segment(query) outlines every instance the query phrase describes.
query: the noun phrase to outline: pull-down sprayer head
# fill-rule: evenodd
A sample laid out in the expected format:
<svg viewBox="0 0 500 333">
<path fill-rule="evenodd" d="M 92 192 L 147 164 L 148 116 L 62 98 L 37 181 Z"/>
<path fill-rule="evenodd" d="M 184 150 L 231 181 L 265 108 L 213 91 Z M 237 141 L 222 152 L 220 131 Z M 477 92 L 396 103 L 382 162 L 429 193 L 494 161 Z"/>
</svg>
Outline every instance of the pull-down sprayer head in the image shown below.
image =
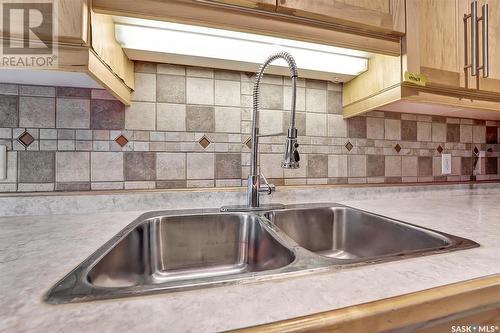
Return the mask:
<svg viewBox="0 0 500 333">
<path fill-rule="evenodd" d="M 290 125 L 287 134 L 285 152 L 281 167 L 288 169 L 294 169 L 299 168 L 299 161 L 300 159 L 298 151 L 297 134 L 297 129 L 295 128 L 296 106 L 297 67 L 294 59 L 288 52 L 279 52 L 278 53 L 271 55 L 260 67 L 255 80 L 253 92 L 253 112 L 252 135 L 253 142 L 252 153 L 251 174 L 256 176 L 257 153 L 258 147 L 257 143 L 258 137 L 259 96 L 260 92 L 260 82 L 268 66 L 274 61 L 281 58 L 287 62 L 289 69 L 292 82 L 292 92 Z"/>
</svg>

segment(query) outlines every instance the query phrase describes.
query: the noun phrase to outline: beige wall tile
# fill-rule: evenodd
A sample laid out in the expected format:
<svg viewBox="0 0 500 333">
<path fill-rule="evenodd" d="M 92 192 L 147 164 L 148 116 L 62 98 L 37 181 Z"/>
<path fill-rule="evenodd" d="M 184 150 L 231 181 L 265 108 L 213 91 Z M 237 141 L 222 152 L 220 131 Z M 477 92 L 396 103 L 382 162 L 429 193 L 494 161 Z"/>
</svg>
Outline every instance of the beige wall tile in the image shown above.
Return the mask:
<svg viewBox="0 0 500 333">
<path fill-rule="evenodd" d="M 281 163 L 283 156 L 282 154 L 260 154 L 260 170 L 266 178 L 283 178 L 284 173 L 281 167 Z"/>
<path fill-rule="evenodd" d="M 446 134 L 447 128 L 445 123 L 437 123 L 433 122 L 432 125 L 432 141 L 435 142 L 446 142 Z"/>
<path fill-rule="evenodd" d="M 214 80 L 210 79 L 200 78 L 196 78 L 188 77 L 186 84 L 186 100 L 187 104 L 197 104 L 214 105 Z"/>
<path fill-rule="evenodd" d="M 314 112 L 327 113 L 327 90 L 312 89 L 306 88 L 306 111 L 310 112 Z"/>
<path fill-rule="evenodd" d="M 460 127 L 460 142 L 465 143 L 472 143 L 472 126 L 470 125 L 465 125 L 461 124 Z"/>
<path fill-rule="evenodd" d="M 212 68 L 196 67 L 187 67 L 186 70 L 186 74 L 187 76 L 205 78 L 213 78 L 214 76 L 214 71 Z"/>
<path fill-rule="evenodd" d="M 306 135 L 306 113 L 302 112 L 297 112 L 296 115 L 295 122 L 295 126 L 298 132 L 298 135 L 301 136 Z M 291 112 L 288 111 L 283 113 L 283 132 L 286 133 L 290 126 L 290 120 Z"/>
<path fill-rule="evenodd" d="M 307 177 L 308 159 L 309 154 L 300 154 L 300 160 L 299 165 L 300 167 L 296 169 L 284 169 L 284 177 L 287 178 L 303 178 Z M 299 148 L 299 153 L 300 151 L 300 146 Z"/>
<path fill-rule="evenodd" d="M 442 172 L 442 160 L 441 156 L 434 156 L 433 159 L 433 176 L 439 176 L 443 175 Z"/>
<path fill-rule="evenodd" d="M 282 130 L 283 118 L 283 112 L 274 110 L 261 110 L 259 116 L 259 126 L 261 134 L 269 134 L 278 133 Z"/>
<path fill-rule="evenodd" d="M 385 135 L 384 127 L 385 127 L 384 119 L 380 118 L 367 117 L 366 120 L 367 123 L 366 128 L 366 134 L 367 138 L 372 139 L 384 139 Z"/>
<path fill-rule="evenodd" d="M 174 131 L 186 131 L 186 105 L 182 104 L 156 103 L 157 123 L 157 130 Z"/>
<path fill-rule="evenodd" d="M 212 179 L 209 180 L 187 180 L 187 187 L 190 188 L 209 188 L 214 187 L 215 181 Z"/>
<path fill-rule="evenodd" d="M 366 163 L 366 155 L 349 155 L 348 160 L 349 173 L 349 177 L 366 177 Z"/>
<path fill-rule="evenodd" d="M 427 142 L 432 140 L 432 136 L 431 123 L 425 122 L 419 122 L 421 121 L 417 122 L 417 141 L 420 141 Z"/>
<path fill-rule="evenodd" d="M 279 110 L 283 109 L 283 88 L 281 85 L 267 84 L 260 84 L 260 104 L 261 108 L 266 109 L 270 109 Z"/>
<path fill-rule="evenodd" d="M 90 181 L 90 154 L 87 152 L 56 152 L 56 182 Z"/>
<path fill-rule="evenodd" d="M 56 127 L 63 128 L 90 128 L 90 100 L 86 99 L 70 98 L 57 98 L 56 103 Z"/>
<path fill-rule="evenodd" d="M 329 155 L 328 158 L 328 177 L 347 177 L 348 175 L 348 162 L 347 155 Z"/>
<path fill-rule="evenodd" d="M 215 107 L 215 132 L 234 133 L 239 133 L 241 124 L 241 113 L 239 108 L 227 107 Z"/>
<path fill-rule="evenodd" d="M 91 152 L 91 181 L 124 181 L 123 158 L 123 152 Z"/>
<path fill-rule="evenodd" d="M 181 75 L 182 76 L 186 74 L 185 66 L 169 64 L 157 64 L 157 72 L 158 74 L 162 74 Z"/>
<path fill-rule="evenodd" d="M 402 176 L 402 160 L 401 156 L 386 156 L 385 159 L 385 176 L 388 177 L 398 177 Z"/>
<path fill-rule="evenodd" d="M 157 180 L 165 180 L 186 179 L 186 153 L 157 153 L 156 164 Z"/>
<path fill-rule="evenodd" d="M 328 113 L 333 114 L 341 114 L 343 113 L 342 102 L 342 92 L 340 91 L 333 91 L 329 90 L 327 93 L 327 108 Z"/>
<path fill-rule="evenodd" d="M 33 127 L 46 128 L 55 127 L 55 102 L 54 98 L 21 96 L 19 99 L 19 127 Z"/>
<path fill-rule="evenodd" d="M 137 73 L 156 73 L 157 71 L 157 64 L 152 62 L 139 61 L 135 61 L 134 64 L 134 71 Z"/>
<path fill-rule="evenodd" d="M 155 110 L 156 106 L 155 103 L 143 102 L 132 102 L 130 106 L 125 109 L 125 129 L 142 130 L 155 130 L 155 123 L 156 117 Z"/>
<path fill-rule="evenodd" d="M 214 153 L 187 153 L 187 179 L 214 179 Z"/>
<path fill-rule="evenodd" d="M 418 157 L 414 156 L 403 156 L 402 159 L 402 176 L 405 177 L 416 177 L 418 174 Z"/>
<path fill-rule="evenodd" d="M 241 73 L 238 71 L 216 69 L 214 72 L 214 77 L 215 79 L 226 80 L 238 81 L 239 83 L 241 80 Z"/>
<path fill-rule="evenodd" d="M 157 92 L 156 96 L 158 102 L 177 103 L 186 103 L 186 78 L 182 76 L 171 75 L 157 74 Z"/>
<path fill-rule="evenodd" d="M 132 190 L 141 189 L 154 189 L 155 187 L 155 181 L 126 181 L 124 185 L 124 188 L 128 190 L 128 189 Z"/>
<path fill-rule="evenodd" d="M 305 88 L 297 88 L 296 97 L 296 110 L 299 111 L 305 111 Z M 284 110 L 291 110 L 291 100 L 292 88 L 288 86 L 284 86 L 283 89 L 283 104 Z"/>
<path fill-rule="evenodd" d="M 461 173 L 461 157 L 457 156 L 453 156 L 452 159 L 451 174 L 454 175 L 460 175 Z"/>
<path fill-rule="evenodd" d="M 132 94 L 132 101 L 143 101 L 152 102 L 156 101 L 156 74 L 139 73 L 135 73 L 134 90 Z"/>
<path fill-rule="evenodd" d="M 485 143 L 486 141 L 486 127 L 477 125 L 473 126 L 473 143 Z"/>
<path fill-rule="evenodd" d="M 327 134 L 327 115 L 325 114 L 311 113 L 306 113 L 306 135 L 311 136 L 326 136 Z"/>
<path fill-rule="evenodd" d="M 384 127 L 385 133 L 385 139 L 388 140 L 400 140 L 401 138 L 401 121 L 398 119 L 385 119 L 385 129 Z M 367 128 L 368 130 L 368 125 Z"/>
<path fill-rule="evenodd" d="M 343 117 L 342 115 L 330 114 L 329 113 L 327 117 L 328 119 L 328 136 L 333 137 L 347 137 L 347 122 Z"/>
<path fill-rule="evenodd" d="M 240 106 L 240 82 L 234 81 L 219 80 L 215 80 L 215 104 L 223 106 Z"/>
</svg>

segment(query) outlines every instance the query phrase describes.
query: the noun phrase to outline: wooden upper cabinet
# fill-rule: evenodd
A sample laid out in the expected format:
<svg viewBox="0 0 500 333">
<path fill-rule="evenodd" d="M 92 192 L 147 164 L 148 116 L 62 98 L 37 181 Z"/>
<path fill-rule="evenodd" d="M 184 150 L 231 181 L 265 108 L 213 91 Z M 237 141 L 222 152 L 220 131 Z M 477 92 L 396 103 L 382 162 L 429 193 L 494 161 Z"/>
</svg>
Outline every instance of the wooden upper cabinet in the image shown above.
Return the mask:
<svg viewBox="0 0 500 333">
<path fill-rule="evenodd" d="M 500 1 L 496 0 L 478 0 L 478 15 L 482 15 L 482 5 L 488 4 L 489 8 L 488 19 L 488 51 L 489 55 L 488 60 L 489 74 L 487 78 L 483 78 L 482 71 L 479 71 L 479 90 L 496 92 L 500 94 Z M 482 42 L 483 41 L 482 34 L 484 33 L 482 29 L 482 22 L 479 22 L 479 65 L 483 66 L 483 59 L 482 55 L 486 47 Z"/>
<path fill-rule="evenodd" d="M 407 57 L 410 64 L 409 72 L 425 74 L 427 77 L 427 82 L 433 84 L 439 84 L 459 87 L 463 70 L 462 60 L 463 40 L 462 35 L 459 35 L 460 25 L 462 21 L 462 17 L 458 18 L 458 2 L 454 1 L 430 0 L 419 0 L 417 8 L 412 8 L 417 2 L 407 2 L 409 7 L 407 11 L 408 33 L 406 40 L 408 55 Z"/>
<path fill-rule="evenodd" d="M 500 62 L 497 58 L 500 54 L 500 1 L 482 0 L 477 2 L 478 18 L 482 15 L 482 4 L 489 3 L 488 26 L 488 48 L 489 76 L 484 79 L 482 69 L 478 69 L 478 75 L 472 76 L 471 68 L 464 68 L 471 64 L 472 52 L 471 18 L 464 23 L 464 16 L 471 13 L 471 0 L 463 0 L 445 1 L 439 0 L 407 1 L 407 20 L 408 30 L 403 44 L 407 55 L 403 64 L 409 72 L 427 75 L 427 84 L 447 86 L 452 88 L 471 89 L 479 91 L 500 93 Z M 478 25 L 478 67 L 483 66 L 483 54 L 487 45 L 483 45 L 483 21 L 479 20 Z"/>
<path fill-rule="evenodd" d="M 277 5 L 276 0 L 208 0 L 211 2 L 225 4 L 234 5 L 242 7 L 272 11 L 276 11 L 276 7 Z"/>
<path fill-rule="evenodd" d="M 57 10 L 58 28 L 57 38 L 59 42 L 74 44 L 86 44 L 88 40 L 89 10 L 89 0 L 60 0 L 57 2 L 58 6 Z"/>
<path fill-rule="evenodd" d="M 278 0 L 277 7 L 277 11 L 281 13 L 288 14 L 298 17 L 308 18 L 320 21 L 338 24 L 342 25 L 390 35 L 401 36 L 405 34 L 405 0 L 296 0 Z"/>
<path fill-rule="evenodd" d="M 471 44 L 471 20 L 464 21 L 464 16 L 471 13 L 471 0 L 406 0 L 406 33 L 402 40 L 402 54 L 400 58 L 377 55 L 369 60 L 369 70 L 354 79 L 344 84 L 343 96 L 344 116 L 350 117 L 375 109 L 386 111 L 401 111 L 411 106 L 413 112 L 461 117 L 489 119 L 500 119 L 500 37 L 500 0 L 478 0 L 477 5 L 478 18 L 482 16 L 482 4 L 489 3 L 488 28 L 489 76 L 484 79 L 482 69 L 478 69 L 478 75 L 472 77 L 470 67 L 472 55 Z M 483 55 L 486 47 L 483 43 L 483 20 L 478 20 L 478 68 L 484 65 Z"/>
</svg>

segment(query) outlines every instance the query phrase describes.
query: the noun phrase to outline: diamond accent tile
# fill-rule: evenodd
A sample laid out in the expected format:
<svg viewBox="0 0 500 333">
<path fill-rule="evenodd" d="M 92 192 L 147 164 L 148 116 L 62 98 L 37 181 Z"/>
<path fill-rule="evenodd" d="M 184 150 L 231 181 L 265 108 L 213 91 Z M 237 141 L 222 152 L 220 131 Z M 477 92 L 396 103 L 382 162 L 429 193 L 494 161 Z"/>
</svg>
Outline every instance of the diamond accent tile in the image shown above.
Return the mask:
<svg viewBox="0 0 500 333">
<path fill-rule="evenodd" d="M 479 154 L 479 148 L 478 150 L 477 146 L 475 146 L 473 151 L 474 151 L 475 154 Z"/>
<path fill-rule="evenodd" d="M 199 143 L 204 149 L 207 148 L 210 144 L 211 143 L 209 139 L 205 136 L 203 136 L 199 141 Z"/>
<path fill-rule="evenodd" d="M 244 145 L 250 149 L 251 149 L 252 145 L 252 140 L 250 136 L 244 143 Z"/>
<path fill-rule="evenodd" d="M 444 150 L 440 144 L 437 148 L 438 153 L 442 153 L 443 149 Z"/>
<path fill-rule="evenodd" d="M 130 141 L 123 135 L 119 135 L 116 139 L 115 137 L 115 142 L 122 147 L 123 147 Z"/>
<path fill-rule="evenodd" d="M 398 144 L 396 144 L 394 148 L 396 151 L 397 152 L 399 153 L 401 151 L 402 147 Z"/>
<path fill-rule="evenodd" d="M 350 151 L 352 150 L 354 146 L 349 141 L 345 144 L 345 148 L 349 151 Z"/>
<path fill-rule="evenodd" d="M 34 142 L 34 138 L 33 137 L 29 132 L 25 131 L 19 136 L 17 140 L 26 147 L 27 147 L 33 143 Z"/>
</svg>

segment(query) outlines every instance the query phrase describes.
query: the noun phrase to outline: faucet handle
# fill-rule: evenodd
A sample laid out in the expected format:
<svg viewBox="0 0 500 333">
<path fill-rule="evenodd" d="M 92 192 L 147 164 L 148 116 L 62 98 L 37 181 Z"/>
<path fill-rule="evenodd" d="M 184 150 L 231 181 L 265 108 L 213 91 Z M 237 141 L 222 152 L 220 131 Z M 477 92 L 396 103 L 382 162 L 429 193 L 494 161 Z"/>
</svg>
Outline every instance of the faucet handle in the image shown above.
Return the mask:
<svg viewBox="0 0 500 333">
<path fill-rule="evenodd" d="M 260 174 L 260 175 L 264 181 L 265 185 L 265 187 L 261 188 L 259 188 L 259 192 L 265 192 L 269 195 L 276 191 L 275 185 L 269 183 L 263 173 Z"/>
</svg>

